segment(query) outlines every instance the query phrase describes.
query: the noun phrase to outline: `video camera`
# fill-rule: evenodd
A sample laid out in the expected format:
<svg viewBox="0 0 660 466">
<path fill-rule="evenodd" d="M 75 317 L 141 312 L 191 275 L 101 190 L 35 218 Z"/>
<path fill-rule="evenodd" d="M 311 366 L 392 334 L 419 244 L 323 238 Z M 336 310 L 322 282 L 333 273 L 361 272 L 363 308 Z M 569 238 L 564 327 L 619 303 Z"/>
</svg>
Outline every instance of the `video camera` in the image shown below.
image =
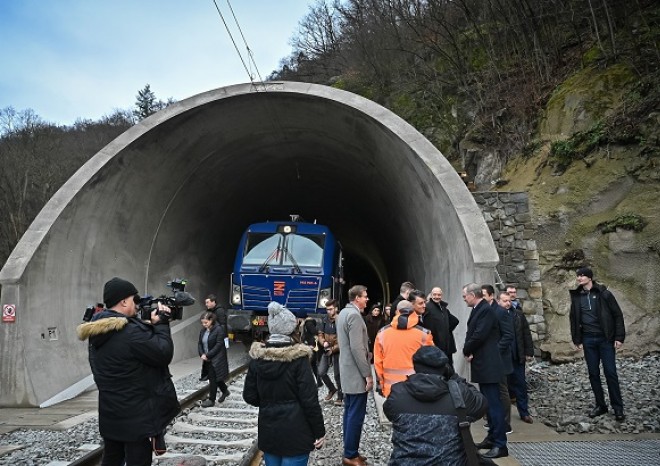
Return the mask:
<svg viewBox="0 0 660 466">
<path fill-rule="evenodd" d="M 158 303 L 160 302 L 171 309 L 171 313 L 167 313 L 159 310 L 157 314 L 163 319 L 170 320 L 182 320 L 183 306 L 189 306 L 195 303 L 195 300 L 190 293 L 184 291 L 187 283 L 185 279 L 176 278 L 166 284 L 172 291 L 172 296 L 162 295 L 156 298 L 148 295 L 142 298 L 138 304 L 139 317 L 143 320 L 150 320 L 152 312 L 158 308 Z"/>
</svg>

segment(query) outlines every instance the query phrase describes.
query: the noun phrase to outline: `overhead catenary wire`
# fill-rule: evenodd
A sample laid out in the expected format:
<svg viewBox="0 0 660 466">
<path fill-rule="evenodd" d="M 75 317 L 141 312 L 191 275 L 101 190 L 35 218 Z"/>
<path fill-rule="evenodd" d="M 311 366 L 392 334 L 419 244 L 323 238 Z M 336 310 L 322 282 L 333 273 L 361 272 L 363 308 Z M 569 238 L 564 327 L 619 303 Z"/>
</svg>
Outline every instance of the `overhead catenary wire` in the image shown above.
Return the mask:
<svg viewBox="0 0 660 466">
<path fill-rule="evenodd" d="M 219 6 L 216 0 L 213 0 L 217 12 L 221 20 L 238 55 L 251 83 L 256 86 L 254 77 L 247 64 L 237 44 L 231 31 Z M 240 33 L 247 50 L 249 65 L 254 65 L 259 81 L 263 83 L 262 79 L 250 48 L 240 26 L 229 1 L 227 0 L 227 3 Z"/>
<path fill-rule="evenodd" d="M 256 64 L 252 50 L 249 46 L 245 37 L 229 0 L 227 0 L 227 4 L 230 10 L 247 51 L 249 64 L 253 65 L 260 82 L 255 82 L 254 77 L 247 65 L 221 10 L 218 5 L 217 0 L 212 0 L 220 17 L 245 70 L 252 85 L 258 90 L 259 85 L 263 92 L 268 92 L 268 88 L 266 84 L 263 80 Z M 267 99 L 263 103 L 269 116 L 277 130 L 285 145 L 290 146 L 291 142 L 287 136 L 283 128 L 276 108 L 272 106 Z M 300 180 L 301 176 L 296 162 L 296 178 Z"/>
<path fill-rule="evenodd" d="M 263 82 L 263 79 L 260 73 L 253 54 L 252 50 L 249 46 L 234 12 L 230 0 L 226 0 L 231 13 L 244 44 L 249 58 L 249 60 L 254 67 L 260 82 Z"/>
</svg>

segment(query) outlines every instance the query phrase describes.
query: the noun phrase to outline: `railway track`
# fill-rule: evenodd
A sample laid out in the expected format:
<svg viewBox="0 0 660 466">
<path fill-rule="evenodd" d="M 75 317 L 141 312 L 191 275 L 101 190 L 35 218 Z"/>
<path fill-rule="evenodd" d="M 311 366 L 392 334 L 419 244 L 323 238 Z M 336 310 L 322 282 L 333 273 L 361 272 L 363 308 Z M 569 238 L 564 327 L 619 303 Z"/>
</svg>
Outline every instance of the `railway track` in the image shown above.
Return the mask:
<svg viewBox="0 0 660 466">
<path fill-rule="evenodd" d="M 257 441 L 257 427 L 258 409 L 246 404 L 242 398 L 243 385 L 247 366 L 243 365 L 231 372 L 227 383 L 230 393 L 223 403 L 207 408 L 201 408 L 200 403 L 208 395 L 208 386 L 194 391 L 181 393 L 179 401 L 182 407 L 182 412 L 168 429 L 165 439 L 167 446 L 167 453 L 156 458 L 155 462 L 165 459 L 194 456 L 203 457 L 209 464 L 247 466 L 253 463 L 258 454 Z M 69 464 L 69 466 L 100 466 L 103 448 L 99 447 Z"/>
</svg>

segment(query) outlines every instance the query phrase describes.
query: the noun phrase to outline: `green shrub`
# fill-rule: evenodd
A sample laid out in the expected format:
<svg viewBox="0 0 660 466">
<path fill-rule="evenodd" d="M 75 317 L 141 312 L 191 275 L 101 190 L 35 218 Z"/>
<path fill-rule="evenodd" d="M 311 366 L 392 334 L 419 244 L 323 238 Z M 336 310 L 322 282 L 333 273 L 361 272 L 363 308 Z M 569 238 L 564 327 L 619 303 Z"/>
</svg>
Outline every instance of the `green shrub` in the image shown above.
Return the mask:
<svg viewBox="0 0 660 466">
<path fill-rule="evenodd" d="M 598 224 L 597 227 L 600 231 L 603 234 L 615 232 L 617 228 L 639 232 L 640 232 L 645 228 L 648 223 L 644 218 L 636 214 L 628 213 L 630 214 L 623 214 L 616 217 L 615 219 Z"/>
<path fill-rule="evenodd" d="M 550 159 L 553 166 L 562 169 L 566 169 L 575 160 L 580 160 L 584 158 L 599 146 L 605 143 L 607 139 L 603 124 L 599 122 L 587 131 L 574 133 L 572 137 L 568 139 L 552 142 L 550 149 Z"/>
</svg>

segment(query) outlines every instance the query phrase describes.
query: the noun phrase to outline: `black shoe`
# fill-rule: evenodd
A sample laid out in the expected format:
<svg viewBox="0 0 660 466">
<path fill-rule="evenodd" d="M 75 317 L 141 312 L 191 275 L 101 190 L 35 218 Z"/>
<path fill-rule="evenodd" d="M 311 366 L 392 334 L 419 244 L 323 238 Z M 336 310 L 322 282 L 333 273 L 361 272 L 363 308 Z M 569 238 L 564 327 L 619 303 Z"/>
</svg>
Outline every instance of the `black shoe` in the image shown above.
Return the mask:
<svg viewBox="0 0 660 466">
<path fill-rule="evenodd" d="M 591 410 L 588 415 L 588 417 L 593 418 L 600 416 L 607 413 L 608 411 L 609 410 L 605 407 L 601 406 L 597 406 Z"/>
<path fill-rule="evenodd" d="M 230 394 L 229 390 L 224 390 L 226 391 L 222 391 L 222 395 L 219 397 L 218 402 L 218 403 L 222 403 Z"/>
<path fill-rule="evenodd" d="M 507 457 L 508 455 L 508 451 L 507 447 L 493 447 L 487 452 L 483 454 L 480 455 L 485 458 L 491 458 L 489 459 L 496 458 Z"/>
<path fill-rule="evenodd" d="M 200 382 L 207 381 L 208 381 L 208 376 L 202 376 L 204 377 L 200 377 L 199 380 Z"/>
<path fill-rule="evenodd" d="M 481 443 L 475 444 L 476 449 L 492 449 L 494 446 L 492 440 L 487 437 L 488 438 L 484 439 Z"/>
<path fill-rule="evenodd" d="M 615 418 L 617 421 L 621 421 L 625 420 L 625 415 L 623 411 L 615 411 Z"/>
</svg>

